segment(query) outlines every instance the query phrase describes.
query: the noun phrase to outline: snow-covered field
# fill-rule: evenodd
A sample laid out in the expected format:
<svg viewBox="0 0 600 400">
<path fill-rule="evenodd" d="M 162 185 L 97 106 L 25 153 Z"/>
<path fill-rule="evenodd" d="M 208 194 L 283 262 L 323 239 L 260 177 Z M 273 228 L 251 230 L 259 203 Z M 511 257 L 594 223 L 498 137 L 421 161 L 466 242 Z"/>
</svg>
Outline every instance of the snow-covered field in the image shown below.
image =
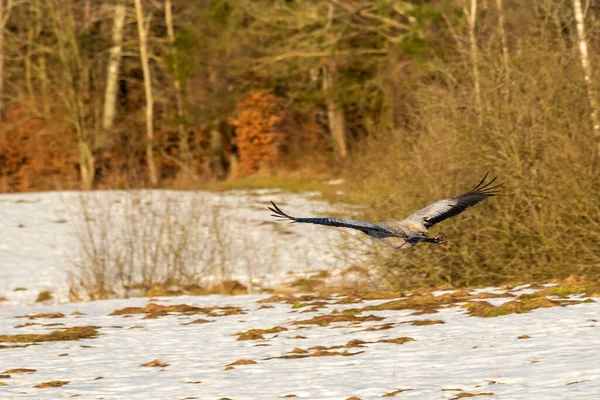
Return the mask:
<svg viewBox="0 0 600 400">
<path fill-rule="evenodd" d="M 97 326 L 97 337 L 75 341 L 42 342 L 32 346 L 0 349 L 0 381 L 7 385 L 0 387 L 0 398 L 54 399 L 75 396 L 84 399 L 275 399 L 285 396 L 312 399 L 376 399 L 385 395 L 413 399 L 450 399 L 477 395 L 495 399 L 597 399 L 600 391 L 600 310 L 596 302 L 534 310 L 528 313 L 491 318 L 468 316 L 458 303 L 444 306 L 435 314 L 413 315 L 414 310 L 362 310 L 358 313 L 338 313 L 345 309 L 357 309 L 384 303 L 391 300 L 360 301 L 350 304 L 334 304 L 341 299 L 300 299 L 258 304 L 265 296 L 252 295 L 231 297 L 221 296 L 118 300 L 48 306 L 19 307 L 0 310 L 0 335 L 50 332 L 76 326 Z M 184 304 L 201 308 L 150 318 L 153 314 L 137 314 L 131 308 L 123 315 L 109 315 L 126 307 L 143 307 L 150 303 L 164 305 Z M 38 313 L 62 313 L 60 318 L 17 318 Z M 38 384 L 55 381 L 69 382 L 60 387 L 36 388 Z M 271 333 L 247 332 L 251 329 L 271 329 Z M 36 370 L 28 373 L 10 372 L 16 369 Z M 495 304 L 512 299 L 496 297 Z M 141 366 L 155 360 L 156 366 Z M 28 322 L 36 325 L 15 328 Z M 243 332 L 247 340 L 238 340 Z M 3 345 L 24 345 L 7 342 Z M 246 364 L 228 366 L 237 362 Z"/>
<path fill-rule="evenodd" d="M 549 292 L 547 287 L 536 285 L 508 289 L 490 288 L 471 291 L 446 291 L 400 298 L 384 293 L 372 293 L 372 298 L 250 295 L 238 296 L 189 296 L 127 299 L 63 304 L 33 304 L 39 289 L 51 289 L 59 302 L 66 300 L 66 275 L 76 254 L 75 219 L 79 192 L 0 196 L 0 295 L 8 299 L 0 303 L 0 399 L 24 398 L 37 399 L 79 398 L 84 399 L 267 399 L 287 398 L 324 399 L 373 399 L 381 397 L 423 399 L 456 399 L 476 396 L 492 399 L 599 399 L 600 387 L 600 313 L 598 288 Z M 330 245 L 339 239 L 334 230 L 309 226 L 282 235 L 269 221 L 263 206 L 271 199 L 284 202 L 289 210 L 303 215 L 326 209 L 326 205 L 304 196 L 268 192 L 218 194 L 194 193 L 222 206 L 224 222 L 256 228 L 262 245 L 282 247 L 276 257 L 283 271 L 340 267 Z M 115 192 L 99 196 L 124 196 Z"/>
<path fill-rule="evenodd" d="M 171 208 L 187 214 L 186 206 L 191 204 L 199 208 L 201 223 L 218 225 L 227 242 L 232 269 L 230 278 L 248 284 L 247 264 L 252 263 L 252 278 L 271 288 L 295 275 L 322 269 L 331 270 L 346 266 L 335 253 L 340 237 L 340 231 L 311 225 L 293 229 L 288 224 L 275 222 L 266 207 L 273 200 L 297 215 L 311 215 L 331 209 L 327 203 L 315 199 L 315 193 L 288 194 L 273 190 L 255 190 L 251 191 L 232 191 L 219 193 L 200 191 L 150 191 L 60 192 L 0 195 L 0 295 L 8 299 L 7 304 L 33 304 L 40 290 L 50 290 L 56 303 L 68 300 L 68 271 L 74 271 L 74 264 L 80 256 L 78 235 L 86 228 L 82 221 L 82 200 L 87 211 L 99 221 L 109 219 L 108 224 L 127 224 L 127 218 L 122 215 L 127 200 L 136 195 L 141 208 L 158 213 L 165 211 L 165 202 L 179 202 Z M 207 243 L 211 243 L 211 232 L 207 231 Z M 199 249 L 205 242 L 195 244 Z M 213 221 L 211 213 L 216 213 Z"/>
</svg>

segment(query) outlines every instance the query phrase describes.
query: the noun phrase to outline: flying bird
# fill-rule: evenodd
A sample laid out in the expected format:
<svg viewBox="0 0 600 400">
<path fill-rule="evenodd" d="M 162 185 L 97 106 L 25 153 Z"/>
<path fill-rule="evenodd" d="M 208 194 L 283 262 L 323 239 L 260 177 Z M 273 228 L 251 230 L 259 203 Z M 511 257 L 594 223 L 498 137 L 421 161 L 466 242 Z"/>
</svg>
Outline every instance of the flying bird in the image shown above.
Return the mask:
<svg viewBox="0 0 600 400">
<path fill-rule="evenodd" d="M 271 201 L 272 207 L 267 207 L 279 221 L 290 221 L 294 223 L 306 223 L 354 229 L 361 231 L 369 236 L 380 240 L 387 245 L 397 249 L 403 249 L 415 246 L 421 242 L 439 244 L 446 244 L 446 235 L 440 234 L 431 239 L 426 234 L 427 230 L 434 225 L 460 213 L 472 206 L 488 198 L 500 193 L 499 187 L 503 184 L 493 185 L 497 177 L 486 183 L 487 172 L 482 180 L 470 191 L 455 197 L 437 201 L 413 214 L 401 221 L 388 221 L 375 224 L 363 221 L 338 218 L 297 218 L 283 212 L 275 203 Z"/>
</svg>

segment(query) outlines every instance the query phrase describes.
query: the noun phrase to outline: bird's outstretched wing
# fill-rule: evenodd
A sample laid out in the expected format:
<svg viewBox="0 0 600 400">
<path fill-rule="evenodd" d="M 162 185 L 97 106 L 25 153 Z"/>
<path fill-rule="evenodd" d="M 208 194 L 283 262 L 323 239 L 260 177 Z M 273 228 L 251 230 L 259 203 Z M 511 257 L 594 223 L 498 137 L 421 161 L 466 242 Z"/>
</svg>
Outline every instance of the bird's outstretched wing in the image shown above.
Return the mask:
<svg viewBox="0 0 600 400">
<path fill-rule="evenodd" d="M 500 193 L 498 189 L 502 184 L 491 186 L 496 181 L 497 177 L 486 183 L 488 173 L 486 173 L 482 180 L 470 191 L 456 197 L 437 201 L 406 218 L 403 222 L 419 225 L 427 229 L 432 226 L 446 219 L 459 214 L 469 207 L 474 205 L 488 198 L 496 195 Z"/>
<path fill-rule="evenodd" d="M 314 224 L 355 229 L 363 232 L 369 234 L 369 232 L 375 232 L 391 236 L 397 236 L 399 235 L 383 227 L 370 223 L 362 221 L 346 219 L 336 218 L 299 218 L 291 216 L 285 213 L 273 202 L 271 203 L 273 207 L 267 207 L 273 213 L 272 216 L 277 218 L 281 221 L 289 220 L 293 223 L 310 223 Z"/>
</svg>

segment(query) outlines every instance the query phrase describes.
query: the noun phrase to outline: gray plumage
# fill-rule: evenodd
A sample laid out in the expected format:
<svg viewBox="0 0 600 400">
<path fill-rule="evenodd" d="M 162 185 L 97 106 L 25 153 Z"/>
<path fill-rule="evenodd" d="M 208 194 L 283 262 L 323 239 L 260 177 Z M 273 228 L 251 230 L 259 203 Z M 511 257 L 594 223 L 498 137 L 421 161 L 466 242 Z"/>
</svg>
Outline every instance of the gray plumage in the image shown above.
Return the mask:
<svg viewBox="0 0 600 400">
<path fill-rule="evenodd" d="M 497 195 L 501 184 L 492 186 L 497 177 L 486 183 L 487 175 L 470 191 L 455 197 L 437 201 L 413 214 L 401 221 L 389 221 L 376 224 L 362 221 L 339 218 L 297 218 L 284 213 L 275 203 L 271 202 L 272 206 L 267 208 L 273 212 L 272 216 L 295 223 L 309 223 L 321 225 L 354 229 L 361 231 L 369 236 L 380 240 L 386 244 L 397 249 L 412 247 L 421 242 L 440 244 L 445 243 L 445 235 L 441 234 L 433 238 L 426 237 L 426 232 L 430 227 L 451 217 L 459 214 L 468 208 L 490 197 Z"/>
</svg>

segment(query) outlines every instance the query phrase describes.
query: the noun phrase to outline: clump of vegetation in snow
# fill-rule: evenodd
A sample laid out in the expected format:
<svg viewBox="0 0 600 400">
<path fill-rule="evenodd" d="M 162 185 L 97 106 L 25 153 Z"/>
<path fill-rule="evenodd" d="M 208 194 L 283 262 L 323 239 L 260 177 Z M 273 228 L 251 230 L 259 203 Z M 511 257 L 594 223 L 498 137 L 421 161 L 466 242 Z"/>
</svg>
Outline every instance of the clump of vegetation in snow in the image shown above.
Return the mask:
<svg viewBox="0 0 600 400">
<path fill-rule="evenodd" d="M 200 295 L 213 293 L 228 294 L 244 294 L 252 291 L 255 265 L 275 263 L 273 259 L 266 260 L 267 255 L 258 253 L 258 239 L 240 232 L 223 222 L 218 205 L 211 205 L 192 197 L 181 198 L 157 192 L 130 192 L 110 202 L 100 201 L 94 202 L 92 197 L 81 198 L 80 205 L 81 220 L 78 227 L 77 235 L 80 251 L 74 258 L 75 271 L 71 274 L 71 296 L 72 300 L 141 296 L 172 296 L 186 294 Z M 235 271 L 241 268 L 245 270 L 249 283 L 245 285 L 231 278 Z"/>
</svg>

